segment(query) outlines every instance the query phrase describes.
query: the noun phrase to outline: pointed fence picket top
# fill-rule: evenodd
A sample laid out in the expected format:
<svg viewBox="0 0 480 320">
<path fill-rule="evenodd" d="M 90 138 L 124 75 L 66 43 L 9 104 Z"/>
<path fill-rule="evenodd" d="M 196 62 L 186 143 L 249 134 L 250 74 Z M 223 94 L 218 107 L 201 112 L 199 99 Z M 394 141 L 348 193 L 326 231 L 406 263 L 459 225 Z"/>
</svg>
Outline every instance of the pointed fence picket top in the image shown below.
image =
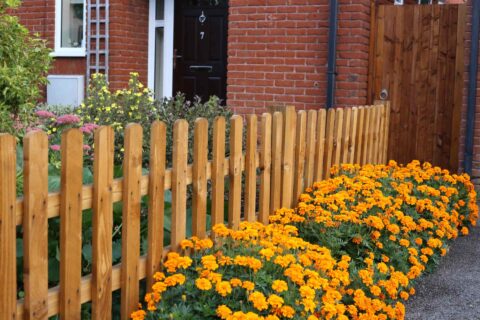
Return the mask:
<svg viewBox="0 0 480 320">
<path fill-rule="evenodd" d="M 94 137 L 93 185 L 82 185 L 83 144 L 81 131 L 74 129 L 64 132 L 62 139 L 62 178 L 60 192 L 47 193 L 48 147 L 46 135 L 40 132 L 30 133 L 24 138 L 24 198 L 16 198 L 16 142 L 12 136 L 0 135 L 0 312 L 7 319 L 44 319 L 59 314 L 64 318 L 80 319 L 81 304 L 92 301 L 92 319 L 111 319 L 112 291 L 121 289 L 121 317 L 126 320 L 137 307 L 139 295 L 139 280 L 146 279 L 149 287 L 154 283 L 154 274 L 161 269 L 161 262 L 168 251 L 180 249 L 179 245 L 191 228 L 193 235 L 203 238 L 209 235 L 208 228 L 218 223 L 226 223 L 237 229 L 242 220 L 268 222 L 269 214 L 283 206 L 291 207 L 295 205 L 300 194 L 315 182 L 330 177 L 332 166 L 344 163 L 386 163 L 390 107 L 388 102 L 379 105 L 340 109 L 297 111 L 292 107 L 271 109 L 273 113 L 247 116 L 245 127 L 243 118 L 237 115 L 229 119 L 218 117 L 213 121 L 212 138 L 208 136 L 208 120 L 198 118 L 193 127 L 193 162 L 188 164 L 189 128 L 187 121 L 178 119 L 173 128 L 173 151 L 172 168 L 166 168 L 166 125 L 159 121 L 152 123 L 147 168 L 142 168 L 142 127 L 136 124 L 129 125 L 125 130 L 123 178 L 113 179 L 114 135 L 112 128 L 102 127 L 96 130 Z M 60 241 L 60 286 L 48 289 L 47 253 L 39 248 L 46 248 L 49 218 L 60 217 L 61 230 Z M 82 210 L 92 209 L 92 274 L 82 276 L 81 254 L 82 244 Z M 113 206 L 114 202 L 122 202 L 122 263 L 112 266 L 112 242 Z M 16 226 L 23 226 L 25 298 L 17 300 L 16 275 Z M 147 195 L 148 199 L 146 217 L 148 223 L 147 254 L 140 257 L 141 198 Z M 171 191 L 170 219 L 171 223 L 170 246 L 163 244 L 166 222 L 165 193 Z M 228 120 L 231 134 L 226 136 Z M 191 206 L 192 220 L 187 214 Z"/>
</svg>

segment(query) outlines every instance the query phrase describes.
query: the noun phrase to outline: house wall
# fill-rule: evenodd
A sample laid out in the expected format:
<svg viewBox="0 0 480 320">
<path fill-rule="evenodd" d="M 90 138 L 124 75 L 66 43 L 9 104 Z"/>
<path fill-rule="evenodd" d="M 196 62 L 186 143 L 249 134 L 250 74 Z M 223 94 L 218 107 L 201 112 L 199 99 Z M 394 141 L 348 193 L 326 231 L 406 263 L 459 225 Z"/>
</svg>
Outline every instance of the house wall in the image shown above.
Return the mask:
<svg viewBox="0 0 480 320">
<path fill-rule="evenodd" d="M 328 21 L 329 7 L 327 0 L 247 0 L 230 0 L 229 17 L 228 50 L 227 103 L 235 111 L 239 113 L 264 112 L 268 106 L 291 104 L 300 109 L 325 108 L 327 80 Z M 370 20 L 369 16 L 370 6 L 368 0 L 340 0 L 339 23 L 338 28 L 336 106 L 360 105 L 366 103 Z"/>
<path fill-rule="evenodd" d="M 141 81 L 147 83 L 147 59 L 148 37 L 148 0 L 111 0 L 110 5 L 110 26 L 109 78 L 112 89 L 124 88 L 127 84 L 130 72 L 139 72 Z M 19 8 L 11 12 L 20 18 L 20 22 L 32 32 L 38 34 L 47 41 L 49 47 L 54 49 L 55 26 L 55 0 L 24 0 Z M 86 57 L 56 57 L 49 74 L 70 75 L 86 75 Z"/>
</svg>

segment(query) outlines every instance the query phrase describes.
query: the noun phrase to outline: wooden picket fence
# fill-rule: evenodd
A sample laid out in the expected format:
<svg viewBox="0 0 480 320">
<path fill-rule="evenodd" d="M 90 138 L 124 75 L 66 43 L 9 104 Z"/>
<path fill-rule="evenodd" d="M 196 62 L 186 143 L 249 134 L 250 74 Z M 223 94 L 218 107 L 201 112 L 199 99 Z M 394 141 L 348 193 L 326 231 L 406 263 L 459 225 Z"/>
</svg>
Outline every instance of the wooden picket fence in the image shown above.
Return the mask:
<svg viewBox="0 0 480 320">
<path fill-rule="evenodd" d="M 44 132 L 31 132 L 24 138 L 24 198 L 16 198 L 16 139 L 9 135 L 0 135 L 0 319 L 44 319 L 59 314 L 62 319 L 80 319 L 81 304 L 92 301 L 92 319 L 111 319 L 112 291 L 121 289 L 121 319 L 127 319 L 132 311 L 136 310 L 139 297 L 139 280 L 146 278 L 148 287 L 153 283 L 152 275 L 157 271 L 166 252 L 177 248 L 180 241 L 186 237 L 186 221 L 187 185 L 193 185 L 193 234 L 202 237 L 207 236 L 207 180 L 211 181 L 211 224 L 224 222 L 225 190 L 228 195 L 228 224 L 235 229 L 243 219 L 268 223 L 268 215 L 279 207 L 292 207 L 303 189 L 316 181 L 330 177 L 331 165 L 343 163 L 386 163 L 390 108 L 387 104 L 352 108 L 296 112 L 293 107 L 287 107 L 283 112 L 267 113 L 260 116 L 250 115 L 246 117 L 246 151 L 242 150 L 243 117 L 236 115 L 230 119 L 230 155 L 225 157 L 225 134 L 226 120 L 220 117 L 215 120 L 213 131 L 213 158 L 208 160 L 208 122 L 204 119 L 197 119 L 194 130 L 194 162 L 188 165 L 188 123 L 184 120 L 177 121 L 174 126 L 173 167 L 166 169 L 166 125 L 156 121 L 151 128 L 151 147 L 148 175 L 142 175 L 142 127 L 137 124 L 129 125 L 125 130 L 123 179 L 113 179 L 114 136 L 112 128 L 102 127 L 94 133 L 94 185 L 82 185 L 82 133 L 77 129 L 71 129 L 63 133 L 61 147 L 61 187 L 58 193 L 48 193 L 48 139 Z M 60 286 L 48 289 L 48 219 L 60 216 Z M 81 276 L 82 224 L 82 210 L 93 208 L 93 273 L 87 276 Z M 122 263 L 112 266 L 112 205 L 122 200 Z M 24 299 L 17 299 L 16 236 L 17 225 L 23 228 L 23 275 L 25 294 Z M 171 248 L 163 248 L 164 190 L 172 191 L 172 215 Z M 140 204 L 142 195 L 148 195 L 148 253 L 140 257 Z M 242 199 L 242 175 L 245 179 Z M 223 184 L 228 176 L 228 188 Z"/>
</svg>

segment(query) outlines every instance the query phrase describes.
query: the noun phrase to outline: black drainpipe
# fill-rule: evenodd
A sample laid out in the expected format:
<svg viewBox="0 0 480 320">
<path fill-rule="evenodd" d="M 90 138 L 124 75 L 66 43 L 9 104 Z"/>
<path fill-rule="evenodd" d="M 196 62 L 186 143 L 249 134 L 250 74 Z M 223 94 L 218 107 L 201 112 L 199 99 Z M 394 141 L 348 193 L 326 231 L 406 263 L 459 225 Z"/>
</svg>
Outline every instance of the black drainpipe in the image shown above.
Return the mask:
<svg viewBox="0 0 480 320">
<path fill-rule="evenodd" d="M 327 82 L 327 103 L 326 105 L 327 109 L 334 107 L 335 89 L 336 65 L 336 50 L 337 32 L 338 10 L 338 0 L 330 0 L 329 9 L 329 28 L 328 51 L 328 59 Z"/>
<path fill-rule="evenodd" d="M 473 150 L 476 103 L 477 81 L 478 63 L 480 23 L 480 0 L 473 0 L 472 17 L 471 46 L 469 70 L 467 105 L 466 132 L 465 143 L 464 166 L 464 171 L 470 175 L 472 174 Z"/>
</svg>

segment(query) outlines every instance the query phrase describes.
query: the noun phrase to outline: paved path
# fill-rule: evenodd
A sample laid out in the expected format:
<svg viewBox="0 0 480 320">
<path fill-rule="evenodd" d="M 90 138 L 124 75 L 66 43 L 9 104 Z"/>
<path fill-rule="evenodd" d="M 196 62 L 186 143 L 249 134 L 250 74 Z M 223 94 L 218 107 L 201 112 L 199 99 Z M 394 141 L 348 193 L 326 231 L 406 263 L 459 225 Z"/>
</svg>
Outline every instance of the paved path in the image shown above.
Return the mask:
<svg viewBox="0 0 480 320">
<path fill-rule="evenodd" d="M 480 320 L 480 226 L 478 226 L 471 231 L 470 236 L 464 237 L 460 237 L 451 244 L 450 250 L 440 263 L 439 267 L 435 272 L 420 279 L 415 287 L 417 294 L 410 300 L 406 303 L 406 320 Z"/>
</svg>

